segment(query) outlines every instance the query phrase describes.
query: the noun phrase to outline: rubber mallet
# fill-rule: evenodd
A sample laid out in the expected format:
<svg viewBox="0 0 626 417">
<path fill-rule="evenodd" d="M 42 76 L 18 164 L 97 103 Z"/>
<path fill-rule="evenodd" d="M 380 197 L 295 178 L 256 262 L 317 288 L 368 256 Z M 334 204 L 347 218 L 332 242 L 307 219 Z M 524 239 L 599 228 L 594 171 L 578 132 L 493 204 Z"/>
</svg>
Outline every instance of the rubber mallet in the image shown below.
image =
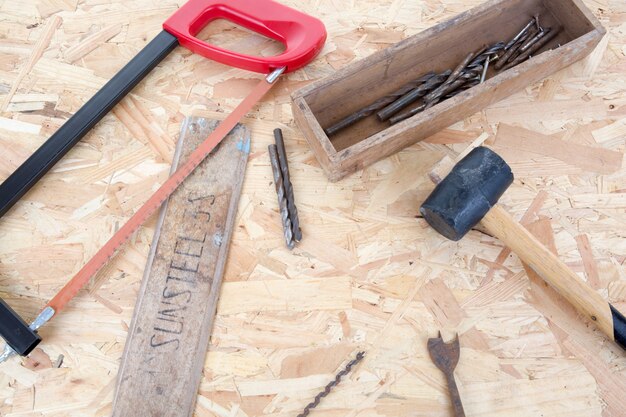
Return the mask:
<svg viewBox="0 0 626 417">
<path fill-rule="evenodd" d="M 419 210 L 426 221 L 438 232 L 449 239 L 457 242 L 474 227 L 480 223 L 486 232 L 498 238 L 544 279 L 550 285 L 564 297 L 581 313 L 596 323 L 608 337 L 626 350 L 626 318 L 580 278 L 562 261 L 544 246 L 526 229 L 512 218 L 503 208 L 496 204 L 498 200 L 512 183 L 514 178 L 510 167 L 497 153 L 485 147 L 477 147 L 453 167 L 451 172 L 441 181 Z"/>
</svg>

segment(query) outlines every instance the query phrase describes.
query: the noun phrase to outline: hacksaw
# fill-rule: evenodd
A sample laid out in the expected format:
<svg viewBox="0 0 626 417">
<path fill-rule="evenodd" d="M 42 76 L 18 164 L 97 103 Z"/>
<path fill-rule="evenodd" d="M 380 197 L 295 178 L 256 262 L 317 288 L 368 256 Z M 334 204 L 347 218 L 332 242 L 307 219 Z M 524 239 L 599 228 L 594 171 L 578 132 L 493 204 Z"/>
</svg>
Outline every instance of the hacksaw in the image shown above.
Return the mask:
<svg viewBox="0 0 626 417">
<path fill-rule="evenodd" d="M 178 45 L 184 46 L 193 52 L 222 63 L 242 69 L 268 74 L 219 126 L 207 137 L 181 166 L 50 301 L 33 322 L 28 326 L 4 301 L 0 300 L 0 334 L 6 343 L 5 350 L 0 356 L 1 363 L 14 354 L 27 355 L 42 341 L 36 331 L 63 309 L 79 291 L 108 261 L 140 226 L 152 215 L 183 181 L 233 128 L 237 123 L 271 88 L 281 74 L 294 71 L 307 64 L 319 53 L 326 39 L 326 31 L 322 22 L 315 18 L 270 0 L 190 0 L 164 22 L 162 31 L 135 57 L 10 176 L 0 186 L 0 216 L 5 213 L 112 108 L 171 51 Z M 269 57 L 260 57 L 237 53 L 210 44 L 195 37 L 207 24 L 216 19 L 226 19 L 250 30 L 282 43 L 286 47 L 281 54 Z"/>
</svg>

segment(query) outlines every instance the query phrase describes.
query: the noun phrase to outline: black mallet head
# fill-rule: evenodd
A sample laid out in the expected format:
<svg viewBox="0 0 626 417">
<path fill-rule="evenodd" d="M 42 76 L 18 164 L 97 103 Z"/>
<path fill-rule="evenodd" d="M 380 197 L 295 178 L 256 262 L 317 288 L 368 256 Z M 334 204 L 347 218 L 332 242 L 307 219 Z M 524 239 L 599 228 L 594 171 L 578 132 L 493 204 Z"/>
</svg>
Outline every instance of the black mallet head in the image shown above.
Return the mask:
<svg viewBox="0 0 626 417">
<path fill-rule="evenodd" d="M 511 169 L 501 157 L 490 149 L 483 147 L 478 147 L 471 152 L 457 164 L 446 178 L 441 181 L 420 208 L 421 214 L 430 225 L 441 234 L 451 240 L 458 241 L 475 226 L 476 226 L 512 183 L 514 178 Z"/>
</svg>

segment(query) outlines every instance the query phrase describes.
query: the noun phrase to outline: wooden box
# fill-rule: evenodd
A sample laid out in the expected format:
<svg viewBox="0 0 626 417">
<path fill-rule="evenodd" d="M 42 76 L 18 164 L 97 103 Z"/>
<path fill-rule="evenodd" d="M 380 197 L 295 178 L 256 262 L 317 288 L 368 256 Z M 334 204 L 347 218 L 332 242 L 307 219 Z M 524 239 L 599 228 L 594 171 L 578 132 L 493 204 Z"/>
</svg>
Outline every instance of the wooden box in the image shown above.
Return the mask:
<svg viewBox="0 0 626 417">
<path fill-rule="evenodd" d="M 336 181 L 348 175 L 423 139 L 540 80 L 587 56 L 604 36 L 605 30 L 581 0 L 491 0 L 479 6 L 351 65 L 322 80 L 313 83 L 292 94 L 294 117 L 331 181 Z M 560 34 L 531 59 L 520 65 L 497 74 L 483 83 L 439 104 L 396 125 L 381 122 L 373 115 L 329 138 L 323 130 L 345 117 L 430 71 L 440 72 L 456 67 L 468 53 L 501 41 L 509 42 L 535 14 L 539 14 L 542 27 L 562 27 Z"/>
</svg>

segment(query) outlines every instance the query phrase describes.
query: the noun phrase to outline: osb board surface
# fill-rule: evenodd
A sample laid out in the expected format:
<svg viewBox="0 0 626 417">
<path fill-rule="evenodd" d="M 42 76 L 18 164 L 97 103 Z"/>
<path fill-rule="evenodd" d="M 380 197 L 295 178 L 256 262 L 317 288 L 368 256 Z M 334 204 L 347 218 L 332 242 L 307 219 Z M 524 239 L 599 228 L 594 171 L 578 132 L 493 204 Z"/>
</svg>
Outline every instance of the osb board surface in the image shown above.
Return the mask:
<svg viewBox="0 0 626 417">
<path fill-rule="evenodd" d="M 445 242 L 416 217 L 418 205 L 432 187 L 427 178 L 429 167 L 449 152 L 460 151 L 482 134 L 511 164 L 518 178 L 502 201 L 516 218 L 548 227 L 561 257 L 607 299 L 626 312 L 626 167 L 622 164 L 626 143 L 626 4 L 621 0 L 584 0 L 610 32 L 595 53 L 588 59 L 477 114 L 431 138 L 338 183 L 329 183 L 292 120 L 289 93 L 350 63 L 480 3 L 476 1 L 290 0 L 283 2 L 323 19 L 330 35 L 321 57 L 303 70 L 287 75 L 244 123 L 252 130 L 252 149 L 228 263 L 222 297 L 198 399 L 196 416 L 295 416 L 340 366 L 362 348 L 368 357 L 320 406 L 313 416 L 450 416 L 451 412 L 443 378 L 428 358 L 425 341 L 439 330 L 460 332 L 463 349 L 456 377 L 468 416 L 622 416 L 626 407 L 626 362 L 624 353 L 590 325 L 579 322 L 568 306 L 525 274 L 522 264 L 491 237 L 474 231 L 459 243 Z M 29 320 L 166 177 L 183 115 L 221 117 L 234 107 L 260 77 L 214 63 L 178 48 L 0 222 L 0 295 Z M 160 24 L 180 5 L 175 1 L 48 0 L 0 1 L 0 98 L 4 104 L 0 118 L 0 176 L 4 178 L 160 30 Z M 53 369 L 41 354 L 38 365 L 14 359 L 0 368 L 0 414 L 8 416 L 109 416 L 118 366 L 155 223 L 153 219 L 59 318 L 42 330 L 42 348 L 54 363 L 63 354 L 62 367 Z M 293 253 L 284 248 L 267 149 L 274 127 L 284 128 L 304 239 Z M 231 38 L 232 30 L 217 36 L 224 43 L 272 53 L 274 47 L 256 38 Z"/>
</svg>

